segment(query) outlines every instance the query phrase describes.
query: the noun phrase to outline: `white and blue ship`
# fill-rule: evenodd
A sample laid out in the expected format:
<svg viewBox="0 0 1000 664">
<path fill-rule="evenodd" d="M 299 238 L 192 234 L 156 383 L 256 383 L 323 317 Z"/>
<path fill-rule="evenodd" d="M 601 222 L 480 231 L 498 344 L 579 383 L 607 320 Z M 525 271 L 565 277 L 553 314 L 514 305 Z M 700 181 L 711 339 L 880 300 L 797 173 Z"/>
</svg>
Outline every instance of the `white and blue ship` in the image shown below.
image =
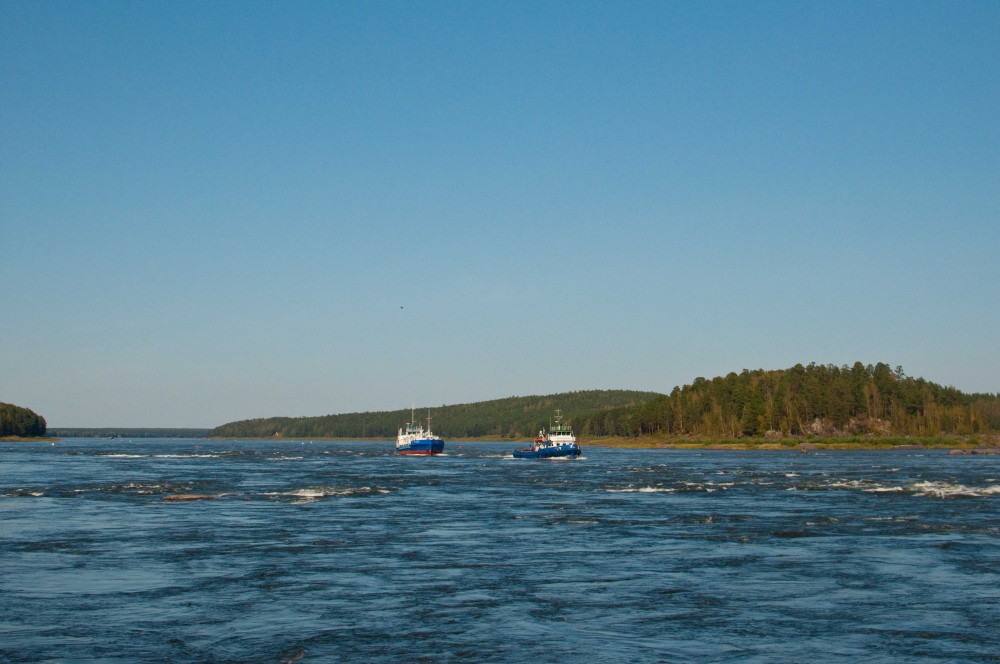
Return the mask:
<svg viewBox="0 0 1000 664">
<path fill-rule="evenodd" d="M 411 408 L 411 421 L 406 423 L 406 427 L 398 430 L 396 445 L 396 453 L 402 455 L 431 455 L 442 454 L 444 447 L 444 442 L 442 438 L 432 433 L 430 427 L 430 416 L 427 417 L 427 429 L 416 422 L 413 408 Z"/>
<path fill-rule="evenodd" d="M 561 424 L 561 410 L 556 410 L 555 425 L 547 432 L 541 430 L 531 446 L 513 451 L 513 458 L 526 459 L 567 458 L 574 459 L 580 456 L 582 452 L 570 426 Z"/>
</svg>

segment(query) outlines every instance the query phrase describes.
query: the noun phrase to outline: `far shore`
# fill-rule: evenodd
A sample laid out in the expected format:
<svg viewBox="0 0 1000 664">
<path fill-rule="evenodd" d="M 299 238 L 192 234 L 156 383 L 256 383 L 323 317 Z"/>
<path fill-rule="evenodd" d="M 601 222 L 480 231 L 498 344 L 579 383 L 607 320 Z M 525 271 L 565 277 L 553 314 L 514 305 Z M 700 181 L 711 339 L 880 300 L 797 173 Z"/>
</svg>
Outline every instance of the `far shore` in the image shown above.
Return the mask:
<svg viewBox="0 0 1000 664">
<path fill-rule="evenodd" d="M 719 450 L 868 450 L 911 449 L 965 449 L 1000 448 L 1000 434 L 986 434 L 975 436 L 878 437 L 820 438 L 804 438 L 790 437 L 778 439 L 754 438 L 728 439 L 701 439 L 658 437 L 652 436 L 631 438 L 621 437 L 596 438 L 582 443 L 597 447 L 640 449 L 696 449 Z"/>
<path fill-rule="evenodd" d="M 577 438 L 581 447 L 600 447 L 604 448 L 681 450 L 866 450 L 922 449 L 973 450 L 988 450 L 1000 452 L 1000 432 L 971 436 L 947 435 L 919 437 L 878 437 L 814 438 L 790 437 L 778 439 L 754 438 L 728 439 L 702 439 L 659 436 Z M 223 437 L 193 438 L 184 440 L 225 441 L 254 441 L 267 440 L 292 443 L 299 442 L 394 442 L 391 438 L 327 437 L 286 437 L 273 436 L 268 438 L 254 437 L 245 438 Z M 504 443 L 511 445 L 530 445 L 530 439 L 492 436 L 470 438 L 446 438 L 446 444 Z M 0 438 L 0 442 L 60 442 L 60 437 L 29 437 L 7 436 Z"/>
<path fill-rule="evenodd" d="M 815 438 L 788 437 L 779 439 L 753 438 L 727 439 L 706 439 L 667 437 L 663 436 L 578 438 L 580 446 L 635 449 L 657 449 L 752 450 L 879 450 L 902 449 L 1000 449 L 1000 435 L 992 433 L 972 436 L 880 437 Z M 392 442 L 390 438 L 324 437 L 304 437 L 286 438 L 277 436 L 268 438 L 237 438 L 227 437 L 209 438 L 205 440 L 268 440 L 292 442 L 318 441 L 341 442 L 357 441 Z M 530 443 L 530 439 L 517 439 L 494 436 L 469 438 L 446 438 L 446 444 L 503 443 L 519 445 Z"/>
</svg>

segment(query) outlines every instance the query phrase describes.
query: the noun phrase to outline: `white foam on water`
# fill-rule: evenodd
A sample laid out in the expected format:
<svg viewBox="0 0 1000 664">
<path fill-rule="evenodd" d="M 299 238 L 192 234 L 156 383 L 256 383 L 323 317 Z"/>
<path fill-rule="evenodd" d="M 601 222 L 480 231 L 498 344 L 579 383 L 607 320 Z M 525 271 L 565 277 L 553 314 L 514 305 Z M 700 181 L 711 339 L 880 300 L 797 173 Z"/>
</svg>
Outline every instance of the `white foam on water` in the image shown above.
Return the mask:
<svg viewBox="0 0 1000 664">
<path fill-rule="evenodd" d="M 391 493 L 391 489 L 375 488 L 367 486 L 359 487 L 340 487 L 320 486 L 318 487 L 310 487 L 281 492 L 269 492 L 261 494 L 269 498 L 289 498 L 296 502 L 310 502 L 330 497 L 342 497 L 384 495 Z"/>
<path fill-rule="evenodd" d="M 331 491 L 320 489 L 301 489 L 281 494 L 295 497 L 314 498 L 318 498 L 325 497 L 329 495 L 336 495 Z"/>
<path fill-rule="evenodd" d="M 1000 495 L 1000 484 L 992 484 L 981 487 L 972 487 L 961 484 L 939 481 L 922 481 L 903 486 L 895 484 L 881 484 L 872 480 L 861 479 L 859 480 L 836 480 L 829 483 L 823 488 L 859 490 L 866 493 L 881 494 L 895 494 L 906 493 L 918 496 L 938 498 L 973 497 L 984 497 Z"/>
<path fill-rule="evenodd" d="M 0 497 L 14 498 L 15 497 L 42 497 L 45 495 L 42 491 L 23 489 L 16 489 L 11 492 L 0 495 Z"/>
<path fill-rule="evenodd" d="M 219 455 L 215 454 L 198 454 L 193 453 L 189 454 L 165 454 L 151 455 L 155 458 L 218 458 Z"/>
<path fill-rule="evenodd" d="M 940 498 L 965 497 L 986 497 L 1000 494 L 1000 485 L 992 485 L 984 487 L 971 487 L 964 485 L 945 482 L 936 482 L 926 481 L 913 484 L 907 487 L 917 495 Z"/>
<path fill-rule="evenodd" d="M 859 480 L 833 480 L 827 484 L 824 488 L 843 489 L 855 489 L 865 491 L 870 491 L 880 488 L 874 481 L 865 479 Z"/>
<path fill-rule="evenodd" d="M 660 487 L 646 486 L 644 487 L 630 487 L 619 489 L 606 489 L 606 492 L 613 493 L 672 493 L 676 492 L 676 489 L 665 487 Z"/>
</svg>

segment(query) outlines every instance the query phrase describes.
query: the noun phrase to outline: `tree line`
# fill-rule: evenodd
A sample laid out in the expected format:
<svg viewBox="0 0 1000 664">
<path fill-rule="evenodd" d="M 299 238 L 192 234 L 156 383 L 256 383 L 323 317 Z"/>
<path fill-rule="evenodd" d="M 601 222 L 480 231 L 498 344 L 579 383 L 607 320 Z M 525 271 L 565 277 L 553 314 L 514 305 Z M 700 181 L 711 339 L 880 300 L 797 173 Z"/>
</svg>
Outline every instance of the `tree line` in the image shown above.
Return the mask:
<svg viewBox="0 0 1000 664">
<path fill-rule="evenodd" d="M 446 438 L 499 437 L 517 439 L 532 438 L 539 430 L 551 426 L 555 409 L 561 409 L 565 423 L 610 409 L 632 408 L 657 397 L 659 393 L 624 390 L 588 390 L 541 396 L 514 397 L 473 403 L 429 408 L 425 406 L 416 409 L 415 418 L 426 427 L 426 418 L 430 413 L 432 431 Z M 390 411 L 366 412 L 295 418 L 277 417 L 246 420 L 221 425 L 211 432 L 212 437 L 253 438 L 283 437 L 288 438 L 330 437 L 335 438 L 391 438 L 396 436 L 398 429 L 411 419 L 410 409 Z"/>
<path fill-rule="evenodd" d="M 752 436 L 815 436 L 976 434 L 1000 430 L 1000 394 L 968 394 L 918 378 L 906 376 L 901 366 L 893 370 L 886 363 L 864 365 L 858 362 L 851 366 L 800 364 L 785 370 L 745 370 L 709 380 L 702 378 L 635 406 L 589 414 L 574 423 L 579 434 L 597 436 L 633 436 L 652 435 L 736 438 Z"/>
<path fill-rule="evenodd" d="M 418 409 L 417 417 L 422 423 L 430 410 L 434 432 L 447 438 L 499 437 L 528 438 L 551 425 L 554 409 L 562 409 L 564 422 L 573 426 L 579 436 L 688 436 L 727 439 L 759 436 L 770 437 L 799 436 L 835 437 L 865 435 L 930 436 L 942 434 L 972 435 L 1000 430 L 1000 394 L 969 394 L 904 374 L 903 367 L 855 362 L 852 366 L 813 363 L 780 370 L 745 370 L 711 379 L 697 378 L 689 385 L 675 387 L 670 394 L 621 390 L 574 392 L 544 396 L 517 397 L 467 404 Z M 215 437 L 289 437 L 391 438 L 410 417 L 409 409 L 296 418 L 253 419 L 226 424 L 211 431 Z"/>
<path fill-rule="evenodd" d="M 5 403 L 0 403 L 0 437 L 14 436 L 23 437 L 42 437 L 46 435 L 46 422 L 44 418 L 27 408 Z"/>
</svg>

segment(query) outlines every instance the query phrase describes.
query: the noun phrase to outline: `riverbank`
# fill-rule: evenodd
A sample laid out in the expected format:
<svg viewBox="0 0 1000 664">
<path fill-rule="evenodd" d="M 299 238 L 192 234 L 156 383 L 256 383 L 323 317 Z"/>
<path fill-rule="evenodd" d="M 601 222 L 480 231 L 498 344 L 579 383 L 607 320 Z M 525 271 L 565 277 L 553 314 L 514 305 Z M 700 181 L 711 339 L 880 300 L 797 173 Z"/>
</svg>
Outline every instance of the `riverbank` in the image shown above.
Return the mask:
<svg viewBox="0 0 1000 664">
<path fill-rule="evenodd" d="M 639 449 L 704 449 L 727 450 L 777 450 L 800 449 L 804 450 L 835 449 L 839 450 L 926 449 L 989 449 L 1000 448 L 1000 433 L 973 436 L 879 437 L 819 438 L 786 438 L 778 439 L 756 438 L 726 439 L 702 439 L 650 436 L 632 438 L 618 437 L 606 437 L 583 440 L 579 444 L 596 447 Z"/>
</svg>

